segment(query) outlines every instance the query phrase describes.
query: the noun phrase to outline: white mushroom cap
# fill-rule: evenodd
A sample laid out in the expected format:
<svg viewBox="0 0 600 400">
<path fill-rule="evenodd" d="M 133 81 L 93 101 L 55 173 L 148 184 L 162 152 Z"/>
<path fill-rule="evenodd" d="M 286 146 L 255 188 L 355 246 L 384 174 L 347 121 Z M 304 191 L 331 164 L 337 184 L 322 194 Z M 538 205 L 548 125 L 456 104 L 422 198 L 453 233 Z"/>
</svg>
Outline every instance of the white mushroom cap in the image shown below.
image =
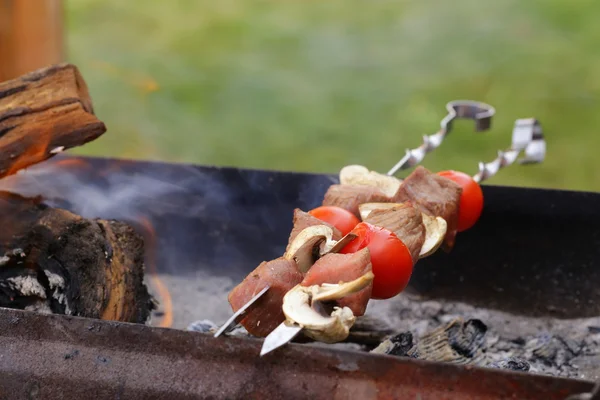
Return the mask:
<svg viewBox="0 0 600 400">
<path fill-rule="evenodd" d="M 312 301 L 330 301 L 337 300 L 352 294 L 358 292 L 368 286 L 373 281 L 374 277 L 373 271 L 369 271 L 360 277 L 352 281 L 344 283 L 332 284 L 325 283 L 320 285 L 311 286 L 312 294 Z"/>
<path fill-rule="evenodd" d="M 419 258 L 423 258 L 432 255 L 439 248 L 443 241 L 447 231 L 447 223 L 442 217 L 435 217 L 422 213 L 423 224 L 424 224 L 426 230 L 425 239 L 420 252 Z"/>
<path fill-rule="evenodd" d="M 337 252 L 357 236 L 350 233 L 338 241 L 333 240 L 333 230 L 329 227 L 325 225 L 316 225 L 305 228 L 297 235 L 292 242 L 284 255 L 284 258 L 295 261 L 300 272 L 306 273 L 318 258 L 330 252 Z"/>
<path fill-rule="evenodd" d="M 340 184 L 345 185 L 365 185 L 377 187 L 380 190 L 388 197 L 393 197 L 397 192 L 402 182 L 402 181 L 397 178 L 372 171 L 361 165 L 350 165 L 343 168 L 340 172 Z"/>
<path fill-rule="evenodd" d="M 363 222 L 373 210 L 382 210 L 391 209 L 399 206 L 403 203 L 392 203 L 375 202 L 371 203 L 363 203 L 358 206 L 360 215 Z"/>
<path fill-rule="evenodd" d="M 334 307 L 333 312 L 328 316 L 321 302 L 322 301 L 336 300 L 361 290 L 371 283 L 374 277 L 373 272 L 369 272 L 357 279 L 347 283 L 316 285 L 308 287 L 297 285 L 284 296 L 282 308 L 288 322 L 301 326 L 304 330 L 305 335 L 319 341 L 326 343 L 336 343 L 347 338 L 356 318 L 349 307 Z"/>
<path fill-rule="evenodd" d="M 326 248 L 331 248 L 337 243 L 332 240 L 333 230 L 329 227 L 325 225 L 317 225 L 308 227 L 301 231 L 294 239 L 284 255 L 284 258 L 295 261 L 300 272 L 305 273 L 309 270 L 320 254 L 316 254 L 319 250 L 321 244 L 324 243 Z"/>
<path fill-rule="evenodd" d="M 447 223 L 442 217 L 434 217 L 424 213 L 421 213 L 425 230 L 425 240 L 420 251 L 420 258 L 426 257 L 434 253 L 439 248 L 443 241 L 447 231 Z M 366 203 L 359 205 L 361 220 L 365 220 L 372 211 L 378 209 L 389 209 L 403 205 L 401 203 Z"/>
</svg>

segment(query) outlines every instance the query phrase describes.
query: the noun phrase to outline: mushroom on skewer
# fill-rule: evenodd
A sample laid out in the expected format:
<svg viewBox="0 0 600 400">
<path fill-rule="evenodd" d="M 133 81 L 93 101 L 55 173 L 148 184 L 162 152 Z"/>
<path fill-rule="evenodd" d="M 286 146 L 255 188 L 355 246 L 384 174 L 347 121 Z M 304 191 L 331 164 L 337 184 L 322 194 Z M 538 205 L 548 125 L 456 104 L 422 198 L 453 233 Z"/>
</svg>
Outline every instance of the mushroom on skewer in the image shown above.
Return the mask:
<svg viewBox="0 0 600 400">
<path fill-rule="evenodd" d="M 326 302 L 330 302 L 343 299 L 364 289 L 371 283 L 374 276 L 370 270 L 363 275 L 351 282 L 342 282 L 335 284 L 324 284 L 308 286 L 297 285 L 284 296 L 282 309 L 286 317 L 285 324 L 294 325 L 304 330 L 304 334 L 312 339 L 326 343 L 334 343 L 342 341 L 348 337 L 350 329 L 356 320 L 356 316 L 348 306 L 334 306 L 332 312 L 328 313 Z"/>
</svg>

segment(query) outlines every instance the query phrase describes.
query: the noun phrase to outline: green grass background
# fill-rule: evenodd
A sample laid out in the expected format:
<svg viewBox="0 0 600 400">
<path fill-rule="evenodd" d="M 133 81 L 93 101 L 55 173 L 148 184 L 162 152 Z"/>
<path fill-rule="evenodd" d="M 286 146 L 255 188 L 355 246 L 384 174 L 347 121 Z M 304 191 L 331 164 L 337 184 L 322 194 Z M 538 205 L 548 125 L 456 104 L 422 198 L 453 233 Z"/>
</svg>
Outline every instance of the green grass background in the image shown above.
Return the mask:
<svg viewBox="0 0 600 400">
<path fill-rule="evenodd" d="M 542 165 L 509 167 L 488 182 L 494 184 L 592 190 L 600 190 L 600 133 L 600 2 L 592 0 L 403 0 L 331 0 L 327 1 L 293 0 L 266 1 L 250 0 L 67 0 L 68 60 L 78 65 L 89 85 L 97 114 L 107 124 L 108 132 L 98 140 L 75 151 L 82 154 L 314 172 L 335 172 L 348 163 L 359 163 L 385 173 L 404 153 L 405 148 L 420 145 L 422 135 L 434 133 L 446 111 L 445 104 L 454 99 L 474 99 L 492 104 L 497 111 L 491 132 L 474 134 L 472 122 L 460 121 L 444 145 L 425 159 L 423 165 L 434 170 L 453 168 L 475 174 L 478 162 L 494 159 L 497 150 L 508 147 L 515 118 L 537 117 L 542 123 L 548 144 L 546 161 Z"/>
</svg>

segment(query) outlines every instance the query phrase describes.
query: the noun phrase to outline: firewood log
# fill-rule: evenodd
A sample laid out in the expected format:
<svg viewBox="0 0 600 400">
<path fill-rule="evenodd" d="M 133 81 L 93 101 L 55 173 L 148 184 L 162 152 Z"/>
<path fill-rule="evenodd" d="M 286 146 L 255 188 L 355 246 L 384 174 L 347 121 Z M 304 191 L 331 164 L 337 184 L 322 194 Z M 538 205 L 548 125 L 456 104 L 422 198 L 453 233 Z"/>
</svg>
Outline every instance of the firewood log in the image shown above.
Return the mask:
<svg viewBox="0 0 600 400">
<path fill-rule="evenodd" d="M 0 192 L 0 220 L 2 224 L 0 231 L 0 307 L 15 308 L 43 312 L 136 323 L 143 323 L 147 321 L 155 304 L 144 283 L 144 244 L 141 236 L 127 223 L 111 220 L 85 219 L 66 210 L 47 206 L 38 198 L 27 198 L 8 192 Z"/>
<path fill-rule="evenodd" d="M 64 150 L 90 142 L 105 133 L 106 127 L 94 114 L 92 103 L 87 86 L 77 67 L 70 64 L 60 64 L 37 70 L 15 79 L 0 83 L 0 178 L 15 173 L 19 170 L 43 161 Z"/>
</svg>

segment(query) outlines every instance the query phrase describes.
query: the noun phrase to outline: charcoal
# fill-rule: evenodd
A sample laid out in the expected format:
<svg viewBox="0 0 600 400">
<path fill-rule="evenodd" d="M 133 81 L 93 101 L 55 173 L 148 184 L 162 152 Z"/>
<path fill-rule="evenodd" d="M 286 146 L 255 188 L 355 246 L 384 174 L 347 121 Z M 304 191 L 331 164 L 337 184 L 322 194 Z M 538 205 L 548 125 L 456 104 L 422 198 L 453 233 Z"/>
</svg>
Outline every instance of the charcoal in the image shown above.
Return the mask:
<svg viewBox="0 0 600 400">
<path fill-rule="evenodd" d="M 596 334 L 600 333 L 600 326 L 588 326 L 588 331 L 592 334 Z"/>
<path fill-rule="evenodd" d="M 482 347 L 485 335 L 487 331 L 487 326 L 481 321 L 477 319 L 472 319 L 463 324 L 454 323 L 449 326 L 448 331 L 449 344 L 455 351 L 465 357 L 473 358 L 481 347 Z"/>
<path fill-rule="evenodd" d="M 501 361 L 495 362 L 490 364 L 489 367 L 493 368 L 513 370 L 514 371 L 521 371 L 526 372 L 530 370 L 530 365 L 527 361 L 517 358 L 511 357 Z"/>
<path fill-rule="evenodd" d="M 525 346 L 531 353 L 534 358 L 549 366 L 563 365 L 568 362 L 574 357 L 578 355 L 581 345 L 571 340 L 566 340 L 558 336 L 550 335 L 547 334 L 538 336 L 530 340 Z"/>
<path fill-rule="evenodd" d="M 411 332 L 404 332 L 383 341 L 378 347 L 371 351 L 372 353 L 381 354 L 385 354 L 399 356 L 408 356 L 409 351 L 413 348 L 413 336 Z"/>
<path fill-rule="evenodd" d="M 487 326 L 481 321 L 476 319 L 472 319 L 465 322 L 460 318 L 456 318 L 448 323 L 437 328 L 420 338 L 417 343 L 408 353 L 407 355 L 426 360 L 462 364 L 481 364 L 484 358 L 483 348 L 485 343 L 485 337 L 487 330 Z"/>
</svg>

